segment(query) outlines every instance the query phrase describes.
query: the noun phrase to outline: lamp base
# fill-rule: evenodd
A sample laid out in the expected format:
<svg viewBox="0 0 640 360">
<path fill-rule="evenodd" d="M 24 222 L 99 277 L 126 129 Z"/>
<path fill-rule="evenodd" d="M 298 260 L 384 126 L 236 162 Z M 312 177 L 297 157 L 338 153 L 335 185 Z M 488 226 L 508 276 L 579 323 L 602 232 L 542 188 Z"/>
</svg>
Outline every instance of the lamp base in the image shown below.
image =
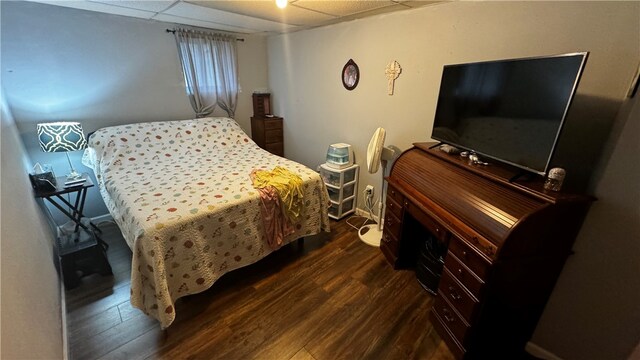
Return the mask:
<svg viewBox="0 0 640 360">
<path fill-rule="evenodd" d="M 78 173 L 73 166 L 69 156 L 69 152 L 68 151 L 64 153 L 66 154 L 70 167 L 70 173 L 66 175 L 67 177 L 67 182 L 77 180 L 81 178 L 81 174 Z"/>
<path fill-rule="evenodd" d="M 82 175 L 73 169 L 72 170 L 69 174 L 66 175 L 67 178 L 66 181 L 72 181 L 77 180 L 82 178 Z"/>
<path fill-rule="evenodd" d="M 376 247 L 379 247 L 382 237 L 382 231 L 378 229 L 378 224 L 372 224 L 368 225 L 365 225 L 360 228 L 358 232 L 358 235 L 361 241 L 362 241 L 368 245 Z"/>
</svg>

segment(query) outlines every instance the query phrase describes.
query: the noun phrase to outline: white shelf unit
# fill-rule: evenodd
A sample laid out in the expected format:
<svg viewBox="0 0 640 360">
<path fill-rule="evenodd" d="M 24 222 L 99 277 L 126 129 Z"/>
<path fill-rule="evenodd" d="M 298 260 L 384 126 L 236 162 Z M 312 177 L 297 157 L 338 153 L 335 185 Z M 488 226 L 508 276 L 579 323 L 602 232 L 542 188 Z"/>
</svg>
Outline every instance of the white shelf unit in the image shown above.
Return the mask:
<svg viewBox="0 0 640 360">
<path fill-rule="evenodd" d="M 358 174 L 359 166 L 356 164 L 342 169 L 338 169 L 331 167 L 326 164 L 320 165 L 320 174 L 328 190 L 331 203 L 329 210 L 329 217 L 336 220 L 355 212 L 357 201 Z"/>
</svg>

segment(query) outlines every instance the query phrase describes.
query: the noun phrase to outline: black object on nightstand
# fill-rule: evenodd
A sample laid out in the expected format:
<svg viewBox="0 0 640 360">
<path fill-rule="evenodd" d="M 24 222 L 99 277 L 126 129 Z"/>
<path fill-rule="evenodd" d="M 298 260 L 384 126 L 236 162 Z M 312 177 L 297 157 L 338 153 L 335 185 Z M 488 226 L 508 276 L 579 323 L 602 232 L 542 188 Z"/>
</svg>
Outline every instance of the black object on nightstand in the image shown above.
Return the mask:
<svg viewBox="0 0 640 360">
<path fill-rule="evenodd" d="M 66 177 L 57 177 L 55 190 L 48 190 L 35 187 L 35 197 L 44 199 L 48 201 L 75 223 L 74 233 L 61 235 L 57 240 L 58 254 L 60 259 L 64 282 L 67 289 L 75 287 L 80 282 L 76 271 L 81 271 L 83 275 L 93 272 L 97 272 L 103 275 L 111 275 L 112 271 L 107 259 L 105 252 L 108 246 L 95 232 L 102 233 L 96 225 L 89 221 L 89 226 L 82 222 L 84 205 L 86 199 L 87 189 L 95 186 L 87 174 L 81 174 L 84 181 L 74 183 L 70 185 Z M 61 195 L 76 194 L 73 203 Z M 68 209 L 62 206 L 66 205 Z"/>
</svg>

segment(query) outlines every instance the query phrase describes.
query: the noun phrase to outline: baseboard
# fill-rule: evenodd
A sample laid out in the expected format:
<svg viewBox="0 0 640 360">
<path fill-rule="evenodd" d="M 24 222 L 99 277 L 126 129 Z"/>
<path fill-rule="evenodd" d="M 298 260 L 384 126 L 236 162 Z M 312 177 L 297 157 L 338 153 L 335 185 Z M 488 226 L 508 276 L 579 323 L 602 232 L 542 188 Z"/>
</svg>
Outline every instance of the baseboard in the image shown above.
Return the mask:
<svg viewBox="0 0 640 360">
<path fill-rule="evenodd" d="M 536 357 L 546 360 L 562 360 L 562 358 L 558 357 L 558 356 L 531 342 L 528 342 L 525 347 L 525 350 L 530 354 Z"/>
<path fill-rule="evenodd" d="M 107 221 L 113 221 L 112 215 L 108 213 L 106 214 L 105 214 L 97 216 L 91 218 L 91 221 L 96 224 Z"/>
<path fill-rule="evenodd" d="M 66 310 L 66 295 L 65 290 L 64 283 L 61 277 L 59 282 L 61 294 L 60 298 L 61 302 L 61 314 L 62 332 L 63 360 L 69 360 L 69 346 L 67 325 Z"/>
<path fill-rule="evenodd" d="M 378 221 L 378 217 L 375 215 L 371 215 L 374 217 L 370 217 L 368 211 L 358 208 L 356 208 L 355 212 L 355 216 L 356 215 L 371 219 L 377 223 Z"/>
</svg>

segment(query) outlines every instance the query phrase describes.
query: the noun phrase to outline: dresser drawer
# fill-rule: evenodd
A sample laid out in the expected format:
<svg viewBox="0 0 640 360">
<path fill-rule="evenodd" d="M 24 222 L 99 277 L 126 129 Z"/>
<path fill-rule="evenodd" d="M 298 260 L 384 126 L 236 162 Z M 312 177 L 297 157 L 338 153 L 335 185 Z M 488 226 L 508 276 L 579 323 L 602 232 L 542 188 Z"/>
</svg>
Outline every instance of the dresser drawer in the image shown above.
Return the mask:
<svg viewBox="0 0 640 360">
<path fill-rule="evenodd" d="M 387 194 L 389 198 L 390 197 L 394 200 L 399 204 L 403 204 L 404 202 L 404 196 L 392 186 L 393 185 L 388 184 Z"/>
<path fill-rule="evenodd" d="M 477 298 L 480 298 L 481 291 L 484 285 L 484 281 L 480 279 L 468 268 L 464 265 L 450 252 L 448 252 L 445 261 L 445 269 L 449 271 L 459 282 Z"/>
<path fill-rule="evenodd" d="M 280 156 L 284 156 L 284 150 L 283 142 L 278 142 L 280 143 L 269 143 L 265 144 L 265 149 L 273 154 Z"/>
<path fill-rule="evenodd" d="M 381 241 L 380 248 L 383 254 L 387 260 L 393 267 L 394 269 L 397 268 L 398 255 L 397 250 L 397 242 L 385 242 L 384 239 L 384 232 L 383 235 L 383 241 Z M 395 251 L 394 249 L 395 246 Z"/>
<path fill-rule="evenodd" d="M 444 294 L 449 301 L 468 323 L 471 323 L 479 304 L 478 300 L 466 290 L 464 288 L 447 269 L 444 269 L 441 280 L 440 279 L 439 291 Z"/>
<path fill-rule="evenodd" d="M 452 253 L 481 279 L 486 280 L 491 265 L 483 259 L 481 255 L 478 254 L 463 241 L 455 236 L 451 236 L 448 251 Z"/>
<path fill-rule="evenodd" d="M 403 210 L 402 203 L 399 203 L 395 201 L 392 197 L 388 196 L 387 197 L 386 206 L 386 210 L 389 211 L 395 215 L 398 219 L 402 219 L 403 217 Z"/>
<path fill-rule="evenodd" d="M 435 237 L 441 241 L 446 243 L 447 239 L 449 235 L 448 231 L 429 215 L 425 213 L 415 205 L 407 201 L 406 201 L 404 205 L 406 211 L 410 214 L 419 222 L 429 230 Z"/>
<path fill-rule="evenodd" d="M 455 227 L 461 237 L 468 243 L 475 247 L 479 252 L 487 256 L 490 260 L 495 260 L 497 255 L 497 246 L 482 236 L 474 230 L 463 224 L 459 224 Z"/>
<path fill-rule="evenodd" d="M 445 320 L 440 318 L 435 311 L 431 311 L 429 317 L 431 323 L 438 334 L 447 345 L 448 348 L 453 355 L 455 359 L 462 359 L 466 352 L 464 348 L 460 345 L 445 324 Z"/>
<path fill-rule="evenodd" d="M 382 238 L 382 243 L 384 243 L 392 254 L 397 257 L 398 253 L 398 241 L 394 236 L 390 234 L 386 227 L 383 231 Z"/>
<path fill-rule="evenodd" d="M 270 130 L 277 129 L 282 130 L 282 120 L 280 119 L 268 119 L 270 120 L 265 119 L 264 122 L 264 129 L 266 130 Z"/>
<path fill-rule="evenodd" d="M 385 216 L 384 225 L 384 230 L 387 231 L 397 239 L 399 239 L 401 234 L 402 226 L 402 224 L 398 218 L 391 212 L 387 212 Z"/>
<path fill-rule="evenodd" d="M 458 343 L 464 346 L 467 333 L 470 327 L 459 315 L 448 302 L 445 298 L 446 295 L 439 292 L 432 310 L 434 311 L 443 322 L 445 326 L 455 338 Z"/>
<path fill-rule="evenodd" d="M 283 136 L 282 129 L 277 129 L 275 130 L 266 130 L 265 133 L 265 142 L 268 143 L 272 143 L 283 142 Z"/>
</svg>

